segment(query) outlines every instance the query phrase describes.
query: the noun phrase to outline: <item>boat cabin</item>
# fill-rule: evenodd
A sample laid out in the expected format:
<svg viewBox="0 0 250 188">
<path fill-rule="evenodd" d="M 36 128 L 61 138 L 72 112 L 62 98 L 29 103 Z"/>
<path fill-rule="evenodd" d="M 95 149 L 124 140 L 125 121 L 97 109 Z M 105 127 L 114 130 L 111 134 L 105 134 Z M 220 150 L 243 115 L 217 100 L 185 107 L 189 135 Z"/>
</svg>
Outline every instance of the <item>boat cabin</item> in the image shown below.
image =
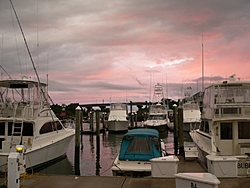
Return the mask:
<svg viewBox="0 0 250 188">
<path fill-rule="evenodd" d="M 212 84 L 212 85 L 205 89 L 203 101 L 202 122 L 200 126 L 200 130 L 203 134 L 208 136 L 208 139 L 213 139 L 209 142 L 215 143 L 210 146 L 210 150 L 215 152 L 220 155 L 241 155 L 246 153 L 250 153 L 250 81 L 238 81 L 226 81 Z"/>
<path fill-rule="evenodd" d="M 139 129 L 135 129 L 131 130 L 125 134 L 122 140 L 122 142 L 119 155 L 119 160 L 124 161 L 128 160 L 129 161 L 148 161 L 153 158 L 161 157 L 162 156 L 161 143 L 159 136 L 159 134 L 157 130 L 151 129 L 137 128 Z"/>
</svg>

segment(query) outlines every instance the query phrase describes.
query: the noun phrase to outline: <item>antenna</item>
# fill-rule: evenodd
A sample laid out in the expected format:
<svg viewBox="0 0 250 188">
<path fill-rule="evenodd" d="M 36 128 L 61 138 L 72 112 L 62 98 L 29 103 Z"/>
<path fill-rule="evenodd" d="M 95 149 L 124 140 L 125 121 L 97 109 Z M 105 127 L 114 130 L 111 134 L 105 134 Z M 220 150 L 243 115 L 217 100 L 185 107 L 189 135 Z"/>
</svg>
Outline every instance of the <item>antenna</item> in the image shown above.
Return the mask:
<svg viewBox="0 0 250 188">
<path fill-rule="evenodd" d="M 28 44 L 23 31 L 21 24 L 18 17 L 17 13 L 13 4 L 12 0 L 10 0 L 10 2 L 14 12 L 16 18 L 20 29 L 23 37 L 24 42 L 28 52 L 32 65 L 35 72 L 38 83 L 39 86 L 41 82 L 37 71 L 32 57 Z M 41 87 L 41 91 L 45 100 L 46 100 L 47 104 L 49 104 L 47 98 L 48 100 L 48 96 L 46 97 L 44 92 Z M 54 104 L 52 100 L 50 101 Z M 51 115 L 53 119 L 52 113 Z M 49 98 L 51 99 L 50 96 Z M 50 112 L 51 113 L 51 110 Z"/>
<path fill-rule="evenodd" d="M 4 34 L 2 32 L 2 43 L 1 56 L 1 64 L 0 65 L 2 65 L 3 61 L 3 50 L 4 38 Z M 2 77 L 3 73 L 1 71 L 1 79 L 4 79 Z"/>
<path fill-rule="evenodd" d="M 204 52 L 203 49 L 204 51 L 203 40 L 203 31 L 202 33 L 202 92 L 204 89 Z"/>
</svg>

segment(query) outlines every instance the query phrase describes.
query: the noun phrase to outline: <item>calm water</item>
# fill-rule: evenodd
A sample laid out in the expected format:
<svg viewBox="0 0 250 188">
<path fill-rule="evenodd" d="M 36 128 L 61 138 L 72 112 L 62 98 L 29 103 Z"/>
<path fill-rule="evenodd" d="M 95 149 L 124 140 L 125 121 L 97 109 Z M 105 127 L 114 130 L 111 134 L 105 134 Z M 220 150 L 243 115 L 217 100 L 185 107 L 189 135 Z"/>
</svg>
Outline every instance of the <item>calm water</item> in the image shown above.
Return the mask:
<svg viewBox="0 0 250 188">
<path fill-rule="evenodd" d="M 100 176 L 112 176 L 112 172 L 111 169 L 112 163 L 116 157 L 119 152 L 121 141 L 124 134 L 110 134 L 107 132 L 100 134 L 100 159 L 99 163 L 101 168 L 96 168 L 97 157 L 96 152 L 96 135 L 81 135 L 81 139 L 80 162 L 80 170 L 81 176 L 96 176 L 96 170 L 100 170 L 99 171 Z M 49 174 L 74 175 L 74 149 L 75 139 L 73 138 L 69 146 L 67 153 L 67 157 L 60 161 L 38 172 L 42 174 Z M 167 151 L 170 155 L 174 153 L 173 134 L 172 132 L 167 133 L 160 135 L 166 145 Z M 185 141 L 189 138 L 184 138 Z M 89 125 L 84 125 L 87 127 Z"/>
</svg>

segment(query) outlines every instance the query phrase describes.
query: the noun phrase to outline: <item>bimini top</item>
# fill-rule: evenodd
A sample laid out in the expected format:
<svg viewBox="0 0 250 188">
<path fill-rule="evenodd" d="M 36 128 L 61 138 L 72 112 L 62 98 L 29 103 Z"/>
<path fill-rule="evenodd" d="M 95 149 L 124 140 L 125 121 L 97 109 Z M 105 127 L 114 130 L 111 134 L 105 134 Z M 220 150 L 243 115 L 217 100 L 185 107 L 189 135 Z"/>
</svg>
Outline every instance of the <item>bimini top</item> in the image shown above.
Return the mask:
<svg viewBox="0 0 250 188">
<path fill-rule="evenodd" d="M 139 129 L 135 129 L 131 130 L 124 135 L 120 149 L 119 160 L 140 161 L 148 161 L 153 158 L 160 157 L 161 157 L 161 145 L 158 131 L 153 129 L 137 128 Z"/>
<path fill-rule="evenodd" d="M 40 84 L 40 86 L 46 86 L 48 85 L 44 83 L 38 83 L 37 81 L 27 80 L 0 80 L 0 87 L 13 88 L 23 88 L 34 87 L 34 86 L 38 87 L 38 84 Z"/>
</svg>

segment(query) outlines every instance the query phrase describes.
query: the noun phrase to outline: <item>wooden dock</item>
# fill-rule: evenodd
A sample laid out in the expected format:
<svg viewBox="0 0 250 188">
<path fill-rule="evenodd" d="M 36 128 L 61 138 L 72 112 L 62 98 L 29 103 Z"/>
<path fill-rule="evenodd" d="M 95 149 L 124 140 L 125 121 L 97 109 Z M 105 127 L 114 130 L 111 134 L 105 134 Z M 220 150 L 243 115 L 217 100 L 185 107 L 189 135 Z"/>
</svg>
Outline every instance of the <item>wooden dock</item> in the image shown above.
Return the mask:
<svg viewBox="0 0 250 188">
<path fill-rule="evenodd" d="M 21 187 L 24 188 L 73 188 L 77 187 L 98 188 L 135 188 L 133 187 L 140 188 L 175 188 L 175 178 L 155 178 L 149 177 L 143 178 L 123 177 L 101 176 L 90 176 L 58 175 L 48 175 L 36 174 L 34 175 L 29 175 L 21 180 Z M 221 183 L 217 186 L 220 188 L 245 188 L 250 187 L 250 178 L 244 177 L 240 178 L 218 178 Z M 200 166 L 197 161 L 184 161 L 182 156 L 178 156 L 180 160 L 178 166 L 178 173 L 185 173 L 183 172 L 190 173 L 199 173 L 206 172 L 206 170 Z M 2 186 L 6 180 L 4 178 L 0 178 L 0 182 Z"/>
</svg>

